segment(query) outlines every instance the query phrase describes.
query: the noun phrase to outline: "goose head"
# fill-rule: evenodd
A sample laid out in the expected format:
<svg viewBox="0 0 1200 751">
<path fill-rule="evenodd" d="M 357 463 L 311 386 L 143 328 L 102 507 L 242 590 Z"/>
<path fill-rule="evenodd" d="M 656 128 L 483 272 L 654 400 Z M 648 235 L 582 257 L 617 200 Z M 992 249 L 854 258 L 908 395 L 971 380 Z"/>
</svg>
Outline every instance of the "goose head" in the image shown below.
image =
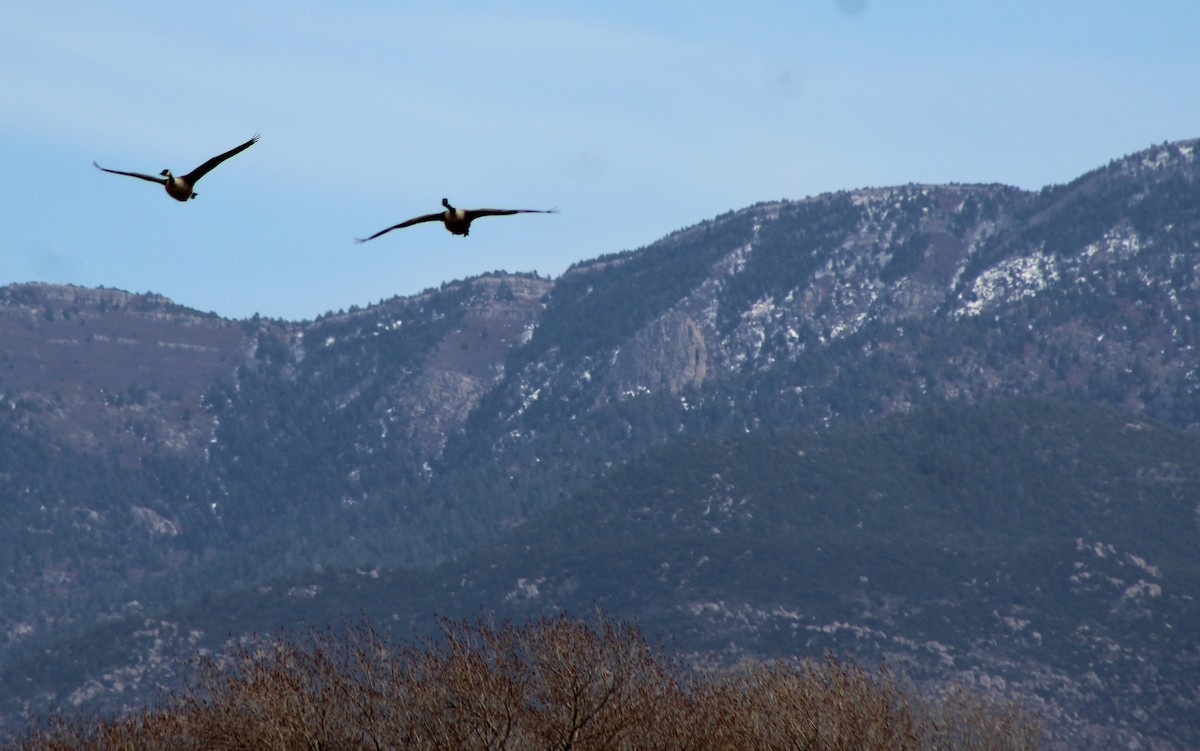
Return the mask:
<svg viewBox="0 0 1200 751">
<path fill-rule="evenodd" d="M 444 207 L 445 208 L 450 211 L 454 211 L 454 207 L 450 204 L 447 198 L 443 198 L 441 202 Z"/>
<path fill-rule="evenodd" d="M 173 179 L 173 175 L 171 169 L 163 169 L 160 173 L 161 176 L 165 177 L 169 180 Z"/>
</svg>

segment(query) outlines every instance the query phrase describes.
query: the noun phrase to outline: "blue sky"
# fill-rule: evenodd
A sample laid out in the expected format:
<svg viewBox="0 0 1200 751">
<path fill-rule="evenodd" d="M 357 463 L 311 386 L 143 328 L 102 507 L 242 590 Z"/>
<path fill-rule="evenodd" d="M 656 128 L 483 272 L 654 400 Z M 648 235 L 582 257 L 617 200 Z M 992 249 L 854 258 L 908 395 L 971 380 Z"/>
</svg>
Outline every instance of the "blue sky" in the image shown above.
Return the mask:
<svg viewBox="0 0 1200 751">
<path fill-rule="evenodd" d="M 1200 136 L 1200 3 L 1193 0 L 1108 1 L 816 0 L 717 2 L 391 2 L 66 2 L 8 3 L 0 13 L 0 283 L 42 281 L 158 292 L 181 304 L 237 319 L 255 314 L 298 321 L 497 269 L 559 275 L 573 262 L 645 245 L 678 228 L 767 199 L 802 198 L 832 190 L 922 182 L 1001 182 L 1032 189 L 1069 180 L 1096 166 L 1156 143 Z M 437 208 L 443 195 L 462 207 L 561 208 L 559 215 L 484 218 L 464 240 L 426 223 L 357 246 L 352 239 Z M 263 140 L 203 178 L 196 200 L 180 205 L 151 183 L 100 173 L 90 163 L 139 172 L 186 171 L 257 133 Z"/>
</svg>

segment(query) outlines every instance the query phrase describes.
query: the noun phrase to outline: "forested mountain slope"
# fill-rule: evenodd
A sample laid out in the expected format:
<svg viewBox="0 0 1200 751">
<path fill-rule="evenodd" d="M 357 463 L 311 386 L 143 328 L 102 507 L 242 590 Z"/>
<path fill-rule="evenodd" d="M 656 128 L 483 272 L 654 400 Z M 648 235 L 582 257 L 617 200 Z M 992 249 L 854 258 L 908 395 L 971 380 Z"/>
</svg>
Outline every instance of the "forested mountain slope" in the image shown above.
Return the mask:
<svg viewBox="0 0 1200 751">
<path fill-rule="evenodd" d="M 2 685 L 73 686 L 59 701 L 94 698 L 116 703 L 151 697 L 157 685 L 170 685 L 178 666 L 171 656 L 221 648 L 226 639 L 300 622 L 337 625 L 366 615 L 402 637 L 436 630 L 439 617 L 521 617 L 540 612 L 588 613 L 593 607 L 636 622 L 650 635 L 669 639 L 700 665 L 731 665 L 744 656 L 843 654 L 870 665 L 884 660 L 933 688 L 950 680 L 1019 697 L 1043 715 L 1054 748 L 1191 747 L 1196 736 L 1200 567 L 1195 518 L 1200 489 L 1200 436 L 1102 408 L 1024 400 L 999 400 L 979 404 L 924 407 L 858 428 L 825 433 L 765 432 L 722 439 L 674 439 L 468 555 L 430 570 L 363 570 L 299 575 L 227 597 L 210 595 L 194 606 L 114 623 L 91 639 L 59 642 L 6 668 Z"/>
<path fill-rule="evenodd" d="M 228 320 L 175 305 L 161 296 L 48 285 L 15 285 L 0 290 L 0 494 L 12 522 L 0 529 L 4 581 L 0 596 L 0 665 L 24 664 L 41 649 L 91 634 L 98 623 L 144 617 L 324 571 L 419 569 L 464 560 L 514 529 L 532 529 L 565 502 L 594 492 L 629 463 L 672 441 L 718 441 L 737 436 L 872 432 L 878 419 L 931 406 L 1030 398 L 1119 409 L 1131 424 L 1151 422 L 1195 432 L 1200 425 L 1200 170 L 1195 141 L 1162 145 L 1119 159 L 1066 185 L 1030 192 L 999 185 L 917 185 L 863 189 L 752 206 L 683 229 L 645 247 L 578 264 L 556 280 L 499 272 L 307 321 Z M 956 470 L 932 452 L 924 479 Z M 1052 508 L 1061 497 L 1041 492 L 1030 500 Z M 1022 482 L 1001 467 L 991 485 Z M 70 689 L 28 684 L 29 696 Z M 1161 534 L 1196 534 L 1194 520 Z M 882 458 L 862 456 L 863 473 Z M 1084 546 L 1108 541 L 1080 534 Z M 967 565 L 949 557 L 937 566 Z M 828 498 L 846 498 L 830 484 Z"/>
</svg>

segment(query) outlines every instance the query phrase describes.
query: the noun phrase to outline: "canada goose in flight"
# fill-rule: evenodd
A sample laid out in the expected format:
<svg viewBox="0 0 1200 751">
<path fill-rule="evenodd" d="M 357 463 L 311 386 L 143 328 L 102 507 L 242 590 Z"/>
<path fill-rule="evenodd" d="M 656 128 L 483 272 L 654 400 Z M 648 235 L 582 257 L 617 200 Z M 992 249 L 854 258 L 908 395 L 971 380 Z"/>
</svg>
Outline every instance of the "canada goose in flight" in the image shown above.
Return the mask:
<svg viewBox="0 0 1200 751">
<path fill-rule="evenodd" d="M 444 211 L 418 216 L 382 230 L 366 238 L 359 239 L 355 242 L 362 243 L 380 236 L 390 231 L 429 221 L 441 221 L 449 232 L 457 235 L 468 236 L 471 222 L 477 218 L 485 216 L 508 215 L 523 213 L 557 213 L 558 209 L 544 210 L 514 209 L 455 209 L 444 197 L 442 203 Z"/>
<path fill-rule="evenodd" d="M 210 159 L 185 175 L 179 176 L 173 175 L 170 169 L 163 169 L 159 176 L 155 176 L 132 172 L 127 172 L 108 169 L 101 167 L 94 160 L 93 165 L 99 169 L 109 173 L 134 177 L 161 184 L 172 198 L 182 202 L 195 198 L 198 194 L 194 192 L 195 184 L 206 174 L 227 159 L 248 148 L 259 140 L 259 135 L 255 134 L 250 140 L 224 153 Z"/>
</svg>

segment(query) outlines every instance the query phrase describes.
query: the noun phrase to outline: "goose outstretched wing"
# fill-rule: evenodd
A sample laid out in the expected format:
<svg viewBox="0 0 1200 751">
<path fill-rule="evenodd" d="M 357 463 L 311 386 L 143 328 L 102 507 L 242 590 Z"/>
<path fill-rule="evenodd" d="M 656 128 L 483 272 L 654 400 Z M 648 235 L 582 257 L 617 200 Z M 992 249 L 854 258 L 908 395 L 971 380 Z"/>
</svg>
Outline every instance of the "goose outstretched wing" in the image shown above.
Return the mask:
<svg viewBox="0 0 1200 751">
<path fill-rule="evenodd" d="M 477 218 L 486 216 L 511 215 L 521 213 L 557 213 L 559 209 L 543 210 L 513 209 L 503 209 L 482 208 L 478 209 L 469 209 L 464 211 L 467 220 L 472 221 Z"/>
<path fill-rule="evenodd" d="M 193 185 L 206 174 L 224 161 L 248 148 L 259 140 L 259 134 L 255 134 L 251 139 L 240 145 L 208 160 L 181 178 L 189 184 Z"/>
<path fill-rule="evenodd" d="M 167 183 L 167 177 L 149 175 L 140 173 L 115 170 L 101 167 L 97 162 L 93 161 L 93 164 L 96 168 L 108 173 L 133 177 L 157 183 L 161 185 Z"/>
<path fill-rule="evenodd" d="M 356 243 L 362 243 L 376 238 L 393 230 L 403 228 L 424 222 L 444 220 L 444 212 L 437 212 L 430 214 L 423 215 L 405 221 L 382 230 L 368 237 L 356 239 Z"/>
</svg>

